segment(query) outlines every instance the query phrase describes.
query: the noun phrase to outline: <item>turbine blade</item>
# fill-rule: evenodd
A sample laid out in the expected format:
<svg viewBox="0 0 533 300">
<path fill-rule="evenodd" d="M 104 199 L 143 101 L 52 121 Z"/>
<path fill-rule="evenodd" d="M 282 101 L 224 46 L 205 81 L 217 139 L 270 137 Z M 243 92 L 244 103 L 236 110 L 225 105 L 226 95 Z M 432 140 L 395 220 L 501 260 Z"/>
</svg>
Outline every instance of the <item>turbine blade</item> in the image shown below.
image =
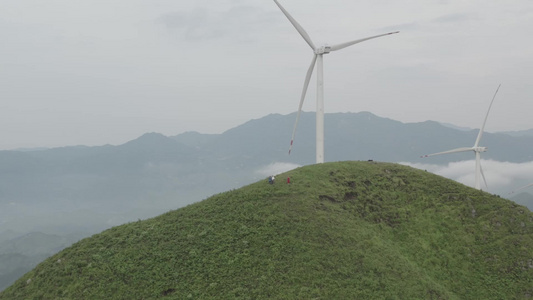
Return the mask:
<svg viewBox="0 0 533 300">
<path fill-rule="evenodd" d="M 533 186 L 533 183 L 531 183 L 527 185 L 519 188 L 511 192 L 510 194 L 512 194 L 519 191 L 527 188 Z"/>
<path fill-rule="evenodd" d="M 478 147 L 480 141 L 483 134 L 484 129 L 489 113 L 494 100 L 499 89 L 501 85 L 501 83 L 494 94 L 494 95 L 490 104 L 486 115 L 482 126 L 478 134 L 474 147 Z"/>
<path fill-rule="evenodd" d="M 302 108 L 306 94 L 308 87 L 314 68 L 317 58 L 317 57 L 316 53 L 313 57 L 312 61 L 308 70 L 306 76 L 303 87 L 300 101 L 296 119 L 293 130 L 290 145 L 289 151 L 289 155 L 290 155 L 292 148 L 298 123 L 302 109 Z"/>
<path fill-rule="evenodd" d="M 388 35 L 399 33 L 399 31 L 395 31 L 397 32 L 391 32 L 379 35 L 369 37 L 352 41 L 344 43 L 331 46 L 331 47 L 330 51 L 334 51 L 342 49 L 352 45 L 366 41 L 372 39 Z"/>
<path fill-rule="evenodd" d="M 421 156 L 421 158 L 423 158 L 437 155 L 453 153 L 465 152 L 469 151 L 473 151 L 473 149 L 469 147 L 465 147 L 461 148 L 458 148 L 442 152 L 425 155 Z"/>
<path fill-rule="evenodd" d="M 480 172 L 484 181 L 486 187 L 488 190 L 488 187 L 485 176 L 483 170 L 482 166 L 481 165 L 480 163 Z"/>
<path fill-rule="evenodd" d="M 284 14 L 291 23 L 313 50 L 317 49 L 316 48 L 310 37 L 304 29 L 281 5 L 277 0 L 274 0 L 274 1 Z"/>
</svg>

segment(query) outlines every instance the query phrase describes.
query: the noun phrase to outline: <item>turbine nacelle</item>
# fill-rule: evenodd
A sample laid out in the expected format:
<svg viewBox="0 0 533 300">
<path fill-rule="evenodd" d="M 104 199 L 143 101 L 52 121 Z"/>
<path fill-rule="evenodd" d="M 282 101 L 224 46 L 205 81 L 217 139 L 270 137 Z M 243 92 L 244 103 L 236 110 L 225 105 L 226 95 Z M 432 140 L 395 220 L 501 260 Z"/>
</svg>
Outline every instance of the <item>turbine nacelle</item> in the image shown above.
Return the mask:
<svg viewBox="0 0 533 300">
<path fill-rule="evenodd" d="M 471 149 L 475 152 L 486 152 L 488 148 L 486 147 L 474 147 Z"/>
<path fill-rule="evenodd" d="M 327 54 L 331 52 L 331 46 L 330 46 L 326 44 L 314 50 L 315 54 L 319 55 L 323 54 Z"/>
</svg>

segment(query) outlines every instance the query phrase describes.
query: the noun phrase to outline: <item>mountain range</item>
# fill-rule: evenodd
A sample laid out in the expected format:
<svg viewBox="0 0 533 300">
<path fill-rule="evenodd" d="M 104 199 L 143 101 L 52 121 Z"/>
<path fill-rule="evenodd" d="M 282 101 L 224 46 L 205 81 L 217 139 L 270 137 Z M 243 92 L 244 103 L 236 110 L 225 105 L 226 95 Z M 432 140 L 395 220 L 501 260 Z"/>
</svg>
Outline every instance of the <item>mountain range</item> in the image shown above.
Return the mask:
<svg viewBox="0 0 533 300">
<path fill-rule="evenodd" d="M 276 168 L 286 168 L 315 163 L 315 114 L 303 112 L 291 155 L 287 153 L 295 114 L 283 115 L 273 114 L 248 122 L 219 134 L 205 134 L 190 132 L 168 137 L 158 133 L 148 133 L 122 145 L 108 145 L 92 147 L 83 146 L 17 151 L 0 151 L 0 244 L 9 246 L 17 239 L 33 233 L 64 237 L 73 234 L 80 238 L 99 232 L 107 228 L 140 219 L 145 219 L 200 200 L 217 193 L 237 188 L 278 172 Z M 470 160 L 474 157 L 468 153 L 433 157 L 422 161 L 420 155 L 473 145 L 478 130 L 459 130 L 431 121 L 416 123 L 404 123 L 376 116 L 368 112 L 326 114 L 325 148 L 325 161 L 372 160 L 379 161 L 442 164 L 460 160 Z M 483 137 L 482 144 L 490 149 L 482 155 L 484 159 L 520 163 L 533 161 L 533 136 L 526 134 L 487 133 Z M 533 202 L 526 199 L 532 195 L 526 192 L 519 200 L 532 208 Z M 51 252 L 66 246 L 62 243 Z M 48 250 L 35 255 L 52 253 Z M 3 254 L 21 254 L 15 252 Z"/>
</svg>

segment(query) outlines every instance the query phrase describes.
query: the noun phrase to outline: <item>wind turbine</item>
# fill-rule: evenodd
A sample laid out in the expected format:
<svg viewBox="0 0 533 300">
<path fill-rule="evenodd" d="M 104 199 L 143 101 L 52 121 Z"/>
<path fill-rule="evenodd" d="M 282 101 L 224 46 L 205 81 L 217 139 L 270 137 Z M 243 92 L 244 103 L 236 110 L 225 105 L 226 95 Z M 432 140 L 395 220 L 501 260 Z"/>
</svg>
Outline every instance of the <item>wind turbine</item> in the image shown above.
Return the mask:
<svg viewBox="0 0 533 300">
<path fill-rule="evenodd" d="M 486 187 L 487 185 L 486 181 L 480 162 L 481 152 L 486 152 L 488 147 L 483 147 L 479 146 L 480 141 L 482 137 L 485 125 L 492 105 L 494 101 L 496 95 L 501 85 L 501 83 L 495 92 L 489 107 L 482 126 L 479 132 L 473 147 L 466 147 L 458 148 L 442 152 L 421 156 L 422 158 L 432 156 L 444 154 L 455 153 L 461 152 L 474 151 L 475 155 L 475 189 L 481 189 L 480 181 L 480 177 L 483 177 L 484 182 Z"/>
<path fill-rule="evenodd" d="M 519 191 L 527 188 L 533 186 L 533 183 L 531 183 L 527 185 L 519 188 L 515 190 L 508 194 L 513 194 Z"/>
<path fill-rule="evenodd" d="M 311 64 L 309 68 L 305 79 L 295 123 L 290 143 L 289 154 L 291 153 L 297 126 L 310 79 L 316 62 L 318 64 L 317 77 L 316 122 L 316 163 L 324 163 L 324 117 L 323 66 L 323 55 L 335 51 L 348 47 L 352 45 L 383 36 L 394 34 L 400 31 L 386 33 L 335 45 L 330 46 L 326 44 L 317 48 L 310 37 L 300 24 L 283 8 L 277 0 L 273 0 L 307 43 L 310 46 L 314 53 Z"/>
</svg>

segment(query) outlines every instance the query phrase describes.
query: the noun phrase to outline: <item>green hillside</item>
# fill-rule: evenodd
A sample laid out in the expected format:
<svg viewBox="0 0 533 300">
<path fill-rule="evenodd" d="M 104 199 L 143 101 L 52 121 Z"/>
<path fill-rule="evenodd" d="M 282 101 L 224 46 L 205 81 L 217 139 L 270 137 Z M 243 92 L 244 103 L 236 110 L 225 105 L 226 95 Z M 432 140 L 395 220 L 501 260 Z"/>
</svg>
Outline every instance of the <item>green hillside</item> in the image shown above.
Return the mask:
<svg viewBox="0 0 533 300">
<path fill-rule="evenodd" d="M 83 240 L 49 258 L 0 294 L 0 299 L 331 299 L 519 299 L 533 297 L 533 215 L 527 208 L 427 172 L 395 164 L 368 162 L 340 162 L 303 167 L 277 176 L 277 182 L 272 186 L 265 180 L 239 189 L 219 194 L 203 201 L 151 219 L 118 226 Z M 285 182 L 290 175 L 291 185 Z"/>
</svg>

